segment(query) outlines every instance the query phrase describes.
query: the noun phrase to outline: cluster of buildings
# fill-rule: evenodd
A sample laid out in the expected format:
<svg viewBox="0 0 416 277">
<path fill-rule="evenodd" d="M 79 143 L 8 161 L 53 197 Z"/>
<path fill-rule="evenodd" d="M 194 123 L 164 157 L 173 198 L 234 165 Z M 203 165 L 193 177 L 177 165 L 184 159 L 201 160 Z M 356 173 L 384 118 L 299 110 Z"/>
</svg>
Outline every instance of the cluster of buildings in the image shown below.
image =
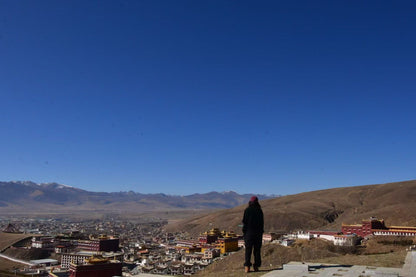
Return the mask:
<svg viewBox="0 0 416 277">
<path fill-rule="evenodd" d="M 239 249 L 239 241 L 241 245 L 242 238 L 231 231 L 227 232 L 215 228 L 202 234 L 196 240 L 175 238 L 174 234 L 166 234 L 167 239 L 162 243 L 163 247 L 156 249 L 141 248 L 139 252 L 140 262 L 136 268 L 131 273 L 144 273 L 168 275 L 191 275 L 211 264 L 214 260 L 222 255 L 226 255 Z"/>
<path fill-rule="evenodd" d="M 79 240 L 75 242 L 76 248 L 67 244 L 66 247 L 62 244 L 62 240 L 55 246 L 55 253 L 60 252 L 61 260 L 60 266 L 55 268 L 58 273 L 50 272 L 49 276 L 53 277 L 58 276 L 64 276 L 62 271 L 67 271 L 70 277 L 80 277 L 84 276 L 82 272 L 101 272 L 97 276 L 103 277 L 108 276 L 103 273 L 105 267 L 110 276 L 121 276 L 122 272 L 132 275 L 142 273 L 170 275 L 191 275 L 211 264 L 214 259 L 222 254 L 238 250 L 238 238 L 234 233 L 220 232 L 215 228 L 205 235 L 196 240 L 176 239 L 174 235 L 169 233 L 162 237 L 158 236 L 154 237 L 150 240 L 145 240 L 141 242 L 130 243 L 119 248 L 119 239 L 105 236 L 101 236 L 96 239 L 86 240 Z M 114 270 L 119 269 L 119 274 L 115 275 Z M 35 239 L 44 241 L 45 237 Z"/>
<path fill-rule="evenodd" d="M 102 221 L 83 222 L 83 230 L 88 229 L 90 233 L 74 229 L 82 224 L 66 222 L 60 226 L 66 226 L 65 230 L 58 227 L 59 221 L 52 220 L 40 221 L 41 229 L 32 221 L 19 222 L 12 224 L 8 224 L 1 229 L 12 232 L 24 231 L 34 235 L 25 242 L 14 246 L 14 248 L 30 249 L 38 249 L 50 252 L 50 258 L 29 261 L 31 269 L 27 268 L 20 273 L 31 273 L 35 276 L 66 277 L 101 276 L 99 277 L 128 276 L 144 273 L 170 275 L 191 275 L 211 264 L 217 258 L 237 250 L 242 244 L 242 238 L 233 232 L 220 231 L 215 228 L 204 233 L 195 239 L 191 239 L 184 233 L 166 233 L 161 230 L 165 222 L 151 222 L 134 224 L 130 222 Z M 54 225 L 49 229 L 55 232 L 44 233 L 47 224 Z M 105 230 L 113 235 L 98 235 Z"/>
<path fill-rule="evenodd" d="M 375 217 L 372 217 L 367 220 L 362 220 L 362 224 L 342 224 L 341 232 L 333 231 L 311 231 L 305 232 L 301 231 L 288 235 L 286 240 L 282 240 L 282 244 L 287 246 L 294 242 L 297 239 L 304 239 L 309 240 L 315 238 L 325 239 L 334 243 L 334 245 L 341 246 L 353 246 L 359 244 L 360 241 L 371 236 L 383 236 L 406 237 L 416 237 L 416 227 L 400 226 L 386 226 L 384 220 L 380 220 Z"/>
<path fill-rule="evenodd" d="M 47 250 L 51 253 L 50 259 L 30 260 L 31 267 L 37 269 L 38 275 L 33 276 L 66 277 L 93 277 L 134 276 L 142 273 L 168 275 L 191 275 L 201 270 L 223 255 L 228 255 L 244 246 L 243 238 L 232 231 L 220 231 L 217 227 L 207 231 L 190 240 L 186 233 L 163 233 L 164 222 L 136 222 L 115 220 L 74 223 L 66 222 L 60 226 L 67 226 L 65 231 L 57 226 L 57 221 L 41 221 L 41 228 L 31 221 L 29 225 L 25 225 L 24 229 L 37 233 L 25 243 L 17 247 Z M 316 238 L 328 240 L 339 246 L 352 246 L 358 244 L 361 239 L 370 236 L 416 236 L 416 227 L 386 226 L 383 220 L 375 218 L 363 220 L 361 224 L 349 225 L 343 223 L 341 232 L 327 231 L 300 231 L 292 234 L 276 233 L 264 233 L 263 242 L 274 242 L 289 247 L 297 239 L 311 239 Z M 9 223 L 3 230 L 14 232 L 22 229 Z M 55 232 L 44 233 L 42 229 L 47 229 L 47 223 L 53 224 Z M 110 235 L 99 235 L 102 231 Z M 82 231 L 75 228 L 82 225 Z"/>
<path fill-rule="evenodd" d="M 38 271 L 41 277 L 43 272 L 39 268 L 48 268 L 48 270 L 44 270 L 43 276 L 60 277 L 103 277 L 122 276 L 123 254 L 119 246 L 119 238 L 107 236 L 90 237 L 89 239 L 79 239 L 67 236 L 33 236 L 29 248 L 41 249 L 50 252 L 55 259 L 49 259 L 31 260 L 32 268 Z"/>
</svg>

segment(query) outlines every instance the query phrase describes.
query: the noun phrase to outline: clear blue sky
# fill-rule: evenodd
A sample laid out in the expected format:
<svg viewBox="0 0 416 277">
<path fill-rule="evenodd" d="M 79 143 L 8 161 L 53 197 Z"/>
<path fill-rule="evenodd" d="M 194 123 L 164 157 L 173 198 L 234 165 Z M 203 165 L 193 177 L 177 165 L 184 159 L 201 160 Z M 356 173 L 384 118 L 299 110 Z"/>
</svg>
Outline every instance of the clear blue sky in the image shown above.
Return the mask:
<svg viewBox="0 0 416 277">
<path fill-rule="evenodd" d="M 416 179 L 416 5 L 414 1 L 85 1 L 0 1 L 0 181 L 31 180 L 37 182 L 56 182 L 94 191 L 133 191 L 147 193 L 188 194 L 199 192 L 234 190 L 238 192 L 285 194 L 335 187 L 371 184 Z"/>
</svg>

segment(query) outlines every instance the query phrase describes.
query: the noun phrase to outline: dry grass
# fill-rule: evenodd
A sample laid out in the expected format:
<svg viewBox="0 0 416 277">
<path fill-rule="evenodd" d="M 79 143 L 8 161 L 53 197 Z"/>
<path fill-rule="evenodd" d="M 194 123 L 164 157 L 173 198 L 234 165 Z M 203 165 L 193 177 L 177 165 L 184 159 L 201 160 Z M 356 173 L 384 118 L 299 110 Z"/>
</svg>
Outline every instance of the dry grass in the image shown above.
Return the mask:
<svg viewBox="0 0 416 277">
<path fill-rule="evenodd" d="M 300 261 L 309 258 L 317 258 L 330 257 L 338 254 L 333 253 L 327 250 L 327 242 L 320 240 L 315 240 L 308 242 L 303 242 L 293 247 L 285 247 L 274 244 L 267 244 L 262 247 L 262 264 L 260 272 L 250 272 L 250 276 L 260 276 L 270 271 L 278 269 L 285 263 L 292 261 Z M 244 258 L 244 250 L 240 250 L 223 259 L 216 262 L 197 274 L 197 276 L 212 277 L 221 275 L 227 277 L 244 276 L 243 268 Z"/>
<path fill-rule="evenodd" d="M 311 260 L 308 262 L 315 262 L 332 264 L 355 265 L 363 265 L 379 267 L 385 267 L 400 268 L 403 266 L 407 252 L 405 250 L 401 250 L 401 251 L 383 254 L 361 255 L 351 255 L 349 254 L 337 257 L 330 257 L 322 259 L 315 260 Z"/>
<path fill-rule="evenodd" d="M 23 234 L 19 234 L 9 233 L 0 232 L 0 250 L 12 245 L 13 244 L 18 241 L 25 238 L 31 237 L 32 235 Z"/>
<path fill-rule="evenodd" d="M 328 263 L 332 263 L 356 265 L 366 265 L 380 267 L 391 267 L 402 268 L 407 253 L 405 248 L 413 243 L 412 238 L 394 237 L 374 237 L 365 243 L 365 247 L 360 248 L 358 252 L 361 255 L 347 255 L 339 257 L 334 257 L 322 260 L 322 262 Z"/>
<path fill-rule="evenodd" d="M 8 272 L 13 270 L 13 268 L 22 268 L 25 266 L 19 263 L 16 263 L 3 258 L 0 258 L 0 271 L 6 271 Z M 1 276 L 3 276 L 1 272 L 0 275 Z"/>
<path fill-rule="evenodd" d="M 285 263 L 292 261 L 349 265 L 364 265 L 382 267 L 389 267 L 400 268 L 403 266 L 406 255 L 405 246 L 392 244 L 386 245 L 375 240 L 371 242 L 369 248 L 356 249 L 350 248 L 341 248 L 335 247 L 329 242 L 321 240 L 313 240 L 309 241 L 300 241 L 291 247 L 285 247 L 274 244 L 267 244 L 262 247 L 262 266 L 260 272 L 252 272 L 248 275 L 243 272 L 244 250 L 241 250 L 212 264 L 202 271 L 197 273 L 196 276 L 210 277 L 221 276 L 228 277 L 251 276 L 261 276 L 270 271 L 280 268 Z M 344 254 L 349 252 L 353 253 L 357 252 L 359 254 Z M 379 249 L 378 253 L 375 249 Z"/>
</svg>

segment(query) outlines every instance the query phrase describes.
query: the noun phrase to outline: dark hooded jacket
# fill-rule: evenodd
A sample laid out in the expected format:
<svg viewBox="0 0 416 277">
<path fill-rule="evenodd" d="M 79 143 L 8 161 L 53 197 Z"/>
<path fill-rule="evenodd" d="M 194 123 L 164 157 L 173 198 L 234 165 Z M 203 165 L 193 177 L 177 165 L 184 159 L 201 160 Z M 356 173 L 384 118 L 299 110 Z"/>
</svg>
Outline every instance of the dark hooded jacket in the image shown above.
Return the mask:
<svg viewBox="0 0 416 277">
<path fill-rule="evenodd" d="M 248 207 L 245 209 L 243 219 L 243 233 L 245 237 L 249 237 L 258 236 L 262 235 L 264 231 L 264 218 L 262 210 L 258 202 L 254 202 L 252 203 L 250 202 Z"/>
</svg>

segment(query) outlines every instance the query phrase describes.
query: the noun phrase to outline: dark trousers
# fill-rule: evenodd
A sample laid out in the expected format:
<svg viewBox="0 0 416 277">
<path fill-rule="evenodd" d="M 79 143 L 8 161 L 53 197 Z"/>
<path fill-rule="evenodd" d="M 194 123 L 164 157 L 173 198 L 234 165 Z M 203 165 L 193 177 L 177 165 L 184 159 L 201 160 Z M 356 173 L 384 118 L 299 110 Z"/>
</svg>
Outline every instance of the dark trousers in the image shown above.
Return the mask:
<svg viewBox="0 0 416 277">
<path fill-rule="evenodd" d="M 253 252 L 254 255 L 254 266 L 256 267 L 260 267 L 261 265 L 261 254 L 260 252 L 262 244 L 262 235 L 256 235 L 254 236 L 246 236 L 245 239 L 245 261 L 244 266 L 250 266 L 252 265 L 251 260 L 251 256 Z"/>
</svg>

